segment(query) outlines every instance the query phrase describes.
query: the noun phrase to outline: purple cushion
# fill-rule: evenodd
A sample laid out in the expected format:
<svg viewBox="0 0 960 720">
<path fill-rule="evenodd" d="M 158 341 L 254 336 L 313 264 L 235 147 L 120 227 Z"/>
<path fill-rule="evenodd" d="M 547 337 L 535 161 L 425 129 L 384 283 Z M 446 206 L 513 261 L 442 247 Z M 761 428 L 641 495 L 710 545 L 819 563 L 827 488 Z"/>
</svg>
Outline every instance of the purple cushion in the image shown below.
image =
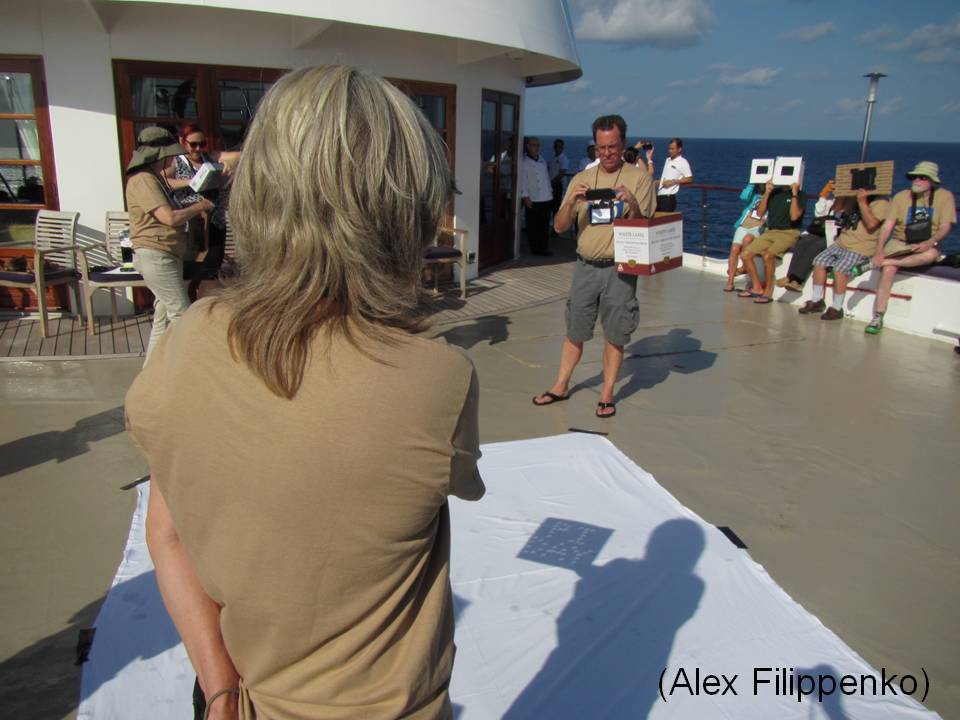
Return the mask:
<svg viewBox="0 0 960 720">
<path fill-rule="evenodd" d="M 91 269 L 89 273 L 89 280 L 100 283 L 116 283 L 120 284 L 127 283 L 132 281 L 139 282 L 143 280 L 142 276 L 138 273 L 134 271 L 119 273 L 106 274 L 110 271 L 115 270 L 118 266 L 112 267 L 96 267 Z"/>
<path fill-rule="evenodd" d="M 453 259 L 459 259 L 462 255 L 459 249 L 447 246 L 441 246 L 431 246 L 425 249 L 424 254 L 424 260 L 430 260 Z"/>
<path fill-rule="evenodd" d="M 935 277 L 949 280 L 960 281 L 960 268 L 956 268 L 943 265 L 927 265 L 925 266 L 906 268 L 900 268 L 899 272 L 911 274 L 921 274 L 930 277 Z"/>
<path fill-rule="evenodd" d="M 22 272 L 0 271 L 0 280 L 21 283 L 36 283 L 36 277 L 33 272 Z M 67 268 L 61 268 L 44 273 L 44 279 L 48 282 L 63 279 L 74 279 L 80 276 L 75 270 Z"/>
</svg>

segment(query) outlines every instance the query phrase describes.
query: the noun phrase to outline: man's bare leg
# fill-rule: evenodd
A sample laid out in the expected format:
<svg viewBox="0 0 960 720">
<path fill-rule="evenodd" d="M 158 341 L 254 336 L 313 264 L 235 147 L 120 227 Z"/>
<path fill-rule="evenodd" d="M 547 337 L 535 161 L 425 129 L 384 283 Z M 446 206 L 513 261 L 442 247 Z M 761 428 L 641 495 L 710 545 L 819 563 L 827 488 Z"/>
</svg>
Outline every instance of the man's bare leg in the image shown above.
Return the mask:
<svg viewBox="0 0 960 720">
<path fill-rule="evenodd" d="M 766 283 L 763 287 L 762 293 L 768 297 L 772 297 L 775 283 L 775 265 L 776 255 L 769 251 L 764 253 L 763 257 Z"/>
<path fill-rule="evenodd" d="M 898 267 L 914 267 L 929 264 L 937 260 L 939 253 L 938 249 L 932 247 L 930 250 L 901 257 L 885 259 L 881 266 L 882 274 L 878 286 L 875 307 L 875 313 L 885 313 Z"/>
<path fill-rule="evenodd" d="M 567 397 L 570 382 L 574 370 L 582 356 L 583 348 L 583 343 L 573 341 L 565 337 L 562 346 L 560 364 L 556 383 L 548 391 L 560 397 Z M 552 401 L 545 393 L 535 397 L 535 404 L 548 404 Z"/>
<path fill-rule="evenodd" d="M 624 355 L 624 348 L 604 340 L 603 363 L 603 385 L 600 396 L 600 403 L 612 403 L 614 390 L 622 364 Z M 612 414 L 616 410 L 615 409 L 598 410 L 599 415 Z"/>
<path fill-rule="evenodd" d="M 748 249 L 744 249 L 741 254 L 742 261 L 750 279 L 750 285 L 746 290 L 757 293 L 762 292 L 762 287 L 754 260 L 755 255 Z"/>
</svg>

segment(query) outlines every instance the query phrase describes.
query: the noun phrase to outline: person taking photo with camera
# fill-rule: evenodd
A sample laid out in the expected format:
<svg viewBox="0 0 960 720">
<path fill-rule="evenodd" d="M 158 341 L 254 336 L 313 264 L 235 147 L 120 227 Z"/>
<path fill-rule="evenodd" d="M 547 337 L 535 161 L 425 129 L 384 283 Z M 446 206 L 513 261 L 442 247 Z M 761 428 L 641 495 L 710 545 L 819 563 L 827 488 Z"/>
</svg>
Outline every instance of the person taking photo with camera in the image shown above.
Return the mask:
<svg viewBox="0 0 960 720">
<path fill-rule="evenodd" d="M 627 128 L 624 119 L 617 114 L 596 118 L 592 127 L 599 163 L 582 171 L 573 177 L 554 219 L 554 229 L 561 234 L 577 222 L 577 259 L 566 311 L 566 330 L 556 382 L 550 389 L 534 397 L 533 404 L 543 406 L 567 399 L 572 374 L 582 355 L 584 342 L 592 338 L 595 324 L 599 315 L 605 338 L 603 356 L 603 384 L 596 413 L 598 418 L 609 418 L 616 414 L 613 392 L 623 359 L 624 347 L 639 324 L 639 307 L 636 297 L 637 276 L 617 274 L 614 260 L 613 221 L 620 218 L 648 218 L 654 215 L 656 200 L 654 183 L 647 172 L 623 161 Z"/>
</svg>

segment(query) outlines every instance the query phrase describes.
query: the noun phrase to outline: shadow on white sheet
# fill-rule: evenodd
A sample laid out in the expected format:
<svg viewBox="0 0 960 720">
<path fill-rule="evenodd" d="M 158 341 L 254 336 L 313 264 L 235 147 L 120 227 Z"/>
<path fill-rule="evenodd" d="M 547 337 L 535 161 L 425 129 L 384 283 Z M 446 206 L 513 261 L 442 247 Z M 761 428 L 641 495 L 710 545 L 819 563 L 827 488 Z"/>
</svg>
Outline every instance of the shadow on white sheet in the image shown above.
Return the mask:
<svg viewBox="0 0 960 720">
<path fill-rule="evenodd" d="M 748 554 L 687 509 L 603 437 L 573 434 L 484 446 L 481 470 L 489 491 L 478 504 L 451 500 L 453 547 L 451 573 L 457 622 L 457 657 L 450 691 L 457 720 L 693 718 L 782 719 L 937 718 L 912 699 L 887 692 L 849 694 L 797 699 L 798 676 L 878 676 L 857 654 L 782 591 Z M 160 602 L 142 535 L 148 489 L 142 486 L 123 563 L 98 619 L 97 634 L 83 677 L 79 719 L 180 720 L 189 717 L 193 673 Z M 708 673 L 719 678 L 713 695 L 705 693 L 703 679 Z M 756 668 L 769 681 L 753 689 Z M 659 695 L 662 672 L 666 702 Z"/>
</svg>

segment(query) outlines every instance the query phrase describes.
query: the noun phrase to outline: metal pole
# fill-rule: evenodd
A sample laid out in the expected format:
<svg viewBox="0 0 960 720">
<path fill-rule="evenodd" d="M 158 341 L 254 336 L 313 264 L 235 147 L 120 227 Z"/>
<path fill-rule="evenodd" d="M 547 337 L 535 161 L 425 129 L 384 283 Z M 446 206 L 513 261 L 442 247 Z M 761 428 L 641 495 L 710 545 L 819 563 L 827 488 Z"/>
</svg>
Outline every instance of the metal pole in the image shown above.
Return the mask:
<svg viewBox="0 0 960 720">
<path fill-rule="evenodd" d="M 701 211 L 702 245 L 701 252 L 703 265 L 706 266 L 707 256 L 708 239 L 709 225 L 707 215 L 709 205 L 706 187 L 701 189 Z"/>
<path fill-rule="evenodd" d="M 861 163 L 865 162 L 873 111 L 876 100 L 878 87 L 880 78 L 888 76 L 878 72 L 872 72 L 863 76 L 870 79 L 868 91 L 866 116 L 859 162 Z"/>
</svg>

